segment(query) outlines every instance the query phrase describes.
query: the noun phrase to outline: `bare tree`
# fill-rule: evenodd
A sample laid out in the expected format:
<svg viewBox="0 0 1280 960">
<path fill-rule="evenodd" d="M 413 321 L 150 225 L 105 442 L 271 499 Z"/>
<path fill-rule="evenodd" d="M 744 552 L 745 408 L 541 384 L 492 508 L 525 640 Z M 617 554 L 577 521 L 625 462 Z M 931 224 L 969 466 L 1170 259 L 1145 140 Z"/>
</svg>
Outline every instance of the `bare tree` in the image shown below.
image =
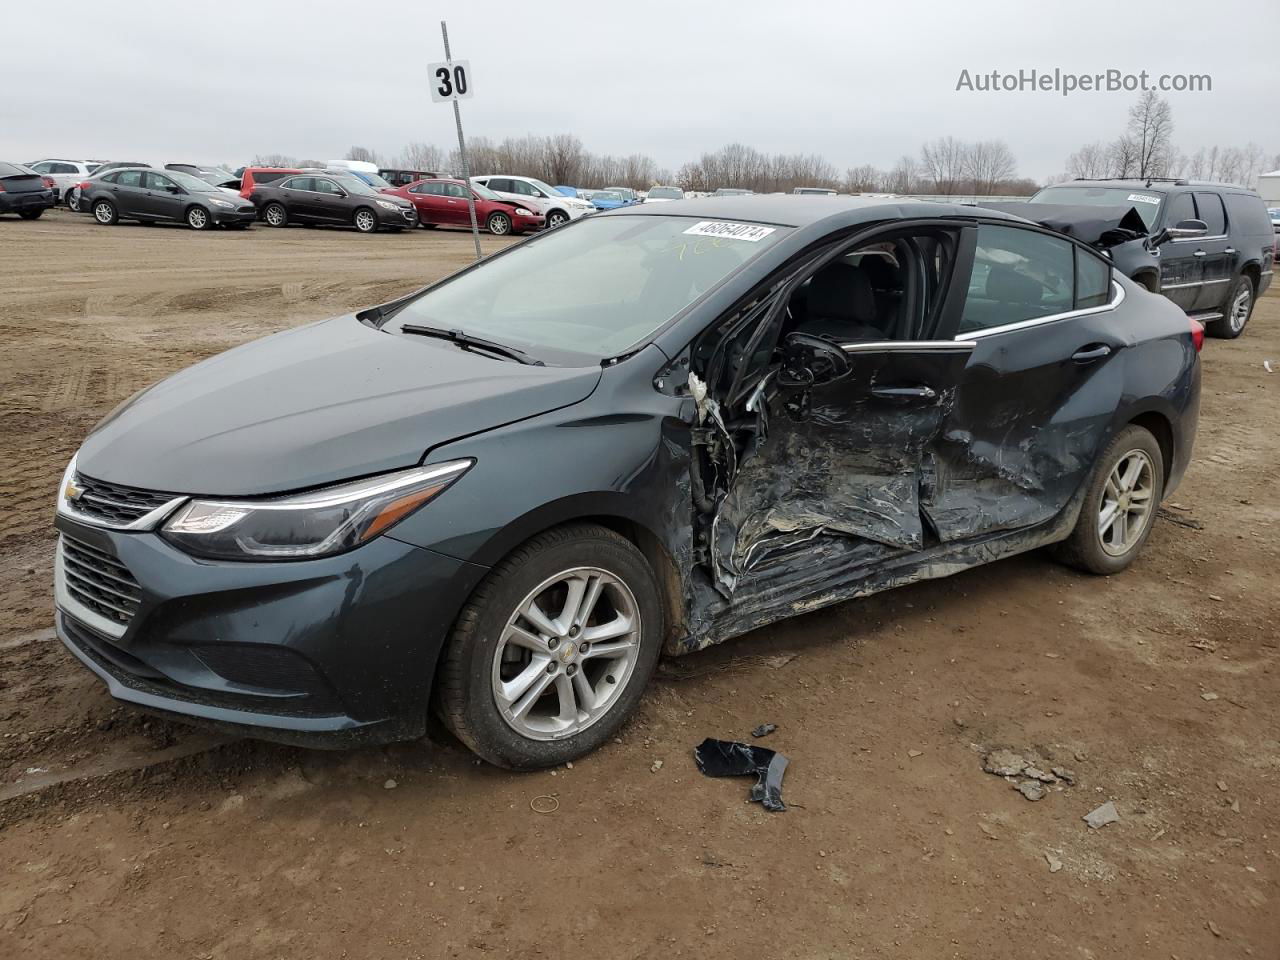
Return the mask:
<svg viewBox="0 0 1280 960">
<path fill-rule="evenodd" d="M 553 184 L 575 185 L 581 180 L 586 152 L 578 136 L 566 133 L 561 133 L 547 138 L 544 154 L 548 181 Z"/>
<path fill-rule="evenodd" d="M 376 152 L 368 148 L 360 146 L 352 146 L 347 152 L 345 159 L 350 160 L 368 162 L 380 164 L 380 160 Z"/>
<path fill-rule="evenodd" d="M 1010 149 L 1004 141 L 998 140 L 979 141 L 968 146 L 963 155 L 962 169 L 969 180 L 971 192 L 977 195 L 991 195 L 995 190 L 996 185 L 1013 177 L 1016 173 L 1016 162 Z"/>
<path fill-rule="evenodd" d="M 921 152 L 921 167 L 925 177 L 932 183 L 934 193 L 948 195 L 956 193 L 965 166 L 967 149 L 963 143 L 950 136 L 938 138 L 923 145 Z"/>
<path fill-rule="evenodd" d="M 445 154 L 438 145 L 419 142 L 411 142 L 404 147 L 399 156 L 397 163 L 404 169 L 428 172 L 440 172 L 445 165 Z"/>
<path fill-rule="evenodd" d="M 846 170 L 844 181 L 842 185 L 844 191 L 850 193 L 867 193 L 883 191 L 887 176 L 872 164 L 863 164 L 856 167 L 851 167 Z"/>
<path fill-rule="evenodd" d="M 890 192 L 905 194 L 915 191 L 916 183 L 918 176 L 918 168 L 915 158 L 908 155 L 903 155 L 888 175 L 886 186 Z"/>
<path fill-rule="evenodd" d="M 1083 146 L 1067 158 L 1067 176 L 1063 179 L 1075 178 L 1094 179 L 1109 176 L 1109 147 L 1101 142 L 1094 142 Z"/>
<path fill-rule="evenodd" d="M 1135 141 L 1127 135 L 1122 135 L 1108 145 L 1108 165 L 1111 176 L 1124 178 L 1137 176 L 1138 168 L 1138 158 L 1139 148 Z"/>
<path fill-rule="evenodd" d="M 255 155 L 250 165 L 252 166 L 275 167 L 295 167 L 298 165 L 296 159 L 292 156 L 279 153 L 271 153 L 269 154 L 261 154 Z"/>
<path fill-rule="evenodd" d="M 1136 152 L 1136 173 L 1138 177 L 1163 176 L 1168 172 L 1173 126 L 1172 112 L 1168 102 L 1158 96 L 1154 90 L 1147 90 L 1129 110 L 1128 131 Z"/>
</svg>

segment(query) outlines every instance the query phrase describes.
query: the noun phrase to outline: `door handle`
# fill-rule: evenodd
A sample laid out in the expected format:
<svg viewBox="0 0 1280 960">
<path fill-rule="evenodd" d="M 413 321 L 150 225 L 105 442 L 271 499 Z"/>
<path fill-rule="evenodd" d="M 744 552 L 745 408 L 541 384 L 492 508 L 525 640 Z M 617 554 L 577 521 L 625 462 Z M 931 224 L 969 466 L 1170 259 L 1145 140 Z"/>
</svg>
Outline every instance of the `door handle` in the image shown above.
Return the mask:
<svg viewBox="0 0 1280 960">
<path fill-rule="evenodd" d="M 1198 250 L 1193 253 L 1193 257 L 1202 257 L 1206 256 L 1206 252 L 1202 250 Z"/>
<path fill-rule="evenodd" d="M 1109 345 L 1103 344 L 1092 344 L 1082 348 L 1072 355 L 1072 360 L 1078 363 L 1088 363 L 1106 357 L 1111 353 L 1112 349 Z"/>
<path fill-rule="evenodd" d="M 1237 252 L 1234 248 L 1229 247 L 1222 251 L 1226 254 L 1233 254 Z"/>
<path fill-rule="evenodd" d="M 897 387 L 873 387 L 870 392 L 872 396 L 878 399 L 894 402 L 906 402 L 920 400 L 926 401 L 936 399 L 938 395 L 934 389 L 925 385 Z"/>
</svg>

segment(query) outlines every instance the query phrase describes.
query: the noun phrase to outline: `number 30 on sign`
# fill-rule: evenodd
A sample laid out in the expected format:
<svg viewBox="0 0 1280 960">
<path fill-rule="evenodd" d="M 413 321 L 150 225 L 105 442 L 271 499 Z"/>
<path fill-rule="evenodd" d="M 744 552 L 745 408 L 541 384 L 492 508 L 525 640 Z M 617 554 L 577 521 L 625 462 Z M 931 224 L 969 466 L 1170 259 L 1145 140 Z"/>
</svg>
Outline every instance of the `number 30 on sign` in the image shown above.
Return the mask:
<svg viewBox="0 0 1280 960">
<path fill-rule="evenodd" d="M 432 102 L 443 102 L 472 97 L 470 65 L 467 60 L 456 60 L 451 63 L 445 62 L 428 64 L 431 87 Z"/>
</svg>

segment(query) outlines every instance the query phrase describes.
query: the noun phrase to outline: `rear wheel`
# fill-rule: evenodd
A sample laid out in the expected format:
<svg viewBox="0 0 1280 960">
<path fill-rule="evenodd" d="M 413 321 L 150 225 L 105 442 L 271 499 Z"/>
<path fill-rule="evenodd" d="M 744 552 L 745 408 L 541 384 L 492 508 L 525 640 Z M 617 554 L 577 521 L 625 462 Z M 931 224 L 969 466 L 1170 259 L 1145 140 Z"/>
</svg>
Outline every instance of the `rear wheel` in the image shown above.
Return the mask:
<svg viewBox="0 0 1280 960">
<path fill-rule="evenodd" d="M 1251 316 L 1254 303 L 1254 290 L 1252 282 L 1247 276 L 1242 276 L 1235 285 L 1225 305 L 1222 317 L 1206 324 L 1206 332 L 1215 338 L 1234 339 L 1242 334 Z"/>
<path fill-rule="evenodd" d="M 378 227 L 378 223 L 376 215 L 373 211 L 367 208 L 360 208 L 353 214 L 353 224 L 358 231 L 364 233 L 371 233 L 376 231 Z"/>
<path fill-rule="evenodd" d="M 467 602 L 450 637 L 439 673 L 437 708 L 443 720 L 466 745 L 489 762 L 514 770 L 557 765 L 584 755 L 608 739 L 634 709 L 656 664 L 662 639 L 662 610 L 655 576 L 637 547 L 616 533 L 600 526 L 583 524 L 554 529 L 529 540 L 494 568 Z"/>
<path fill-rule="evenodd" d="M 79 192 L 78 188 L 73 188 L 65 192 L 64 198 L 67 208 L 73 212 L 78 212 L 79 208 Z"/>
<path fill-rule="evenodd" d="M 107 200 L 100 200 L 95 202 L 92 208 L 92 212 L 95 220 L 100 224 L 105 225 L 115 225 L 118 221 L 118 213 L 114 204 Z"/>
<path fill-rule="evenodd" d="M 194 230 L 205 230 L 211 225 L 212 219 L 209 213 L 203 207 L 197 206 L 193 206 L 187 210 L 186 220 L 190 228 Z"/>
<path fill-rule="evenodd" d="M 508 216 L 500 212 L 494 212 L 488 218 L 486 222 L 486 227 L 489 232 L 494 235 L 507 235 L 511 233 L 512 227 L 512 221 Z"/>
<path fill-rule="evenodd" d="M 19 216 L 25 220 L 35 220 L 40 218 L 44 212 L 43 208 L 38 210 L 28 211 L 20 211 Z"/>
<path fill-rule="evenodd" d="M 273 227 L 283 227 L 287 225 L 288 221 L 288 214 L 282 204 L 272 202 L 266 207 L 263 213 L 263 218 L 266 223 Z"/>
<path fill-rule="evenodd" d="M 1075 528 L 1069 538 L 1055 547 L 1059 560 L 1088 572 L 1101 575 L 1114 574 L 1128 567 L 1137 557 L 1149 536 L 1164 489 L 1163 454 L 1155 437 L 1143 427 L 1128 425 L 1112 440 L 1096 465 Z"/>
</svg>

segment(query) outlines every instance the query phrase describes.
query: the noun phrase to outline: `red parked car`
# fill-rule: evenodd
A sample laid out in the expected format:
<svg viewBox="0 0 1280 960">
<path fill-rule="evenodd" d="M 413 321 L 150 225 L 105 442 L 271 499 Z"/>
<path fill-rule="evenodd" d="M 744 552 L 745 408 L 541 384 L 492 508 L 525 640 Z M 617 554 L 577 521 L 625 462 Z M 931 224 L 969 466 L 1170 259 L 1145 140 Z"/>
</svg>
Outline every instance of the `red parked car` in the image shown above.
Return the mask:
<svg viewBox="0 0 1280 960">
<path fill-rule="evenodd" d="M 242 172 L 240 194 L 244 199 L 250 199 L 255 187 L 269 184 L 277 181 L 288 175 L 301 173 L 303 170 L 292 168 L 266 167 L 247 167 Z"/>
<path fill-rule="evenodd" d="M 458 226 L 470 226 L 470 219 L 464 181 L 451 179 L 425 179 L 386 192 L 411 201 L 417 209 L 420 225 L 430 228 L 441 225 Z M 519 234 L 526 231 L 544 227 L 544 216 L 522 205 L 519 201 L 503 199 L 479 184 L 472 184 L 477 221 L 482 228 L 495 235 Z"/>
</svg>

